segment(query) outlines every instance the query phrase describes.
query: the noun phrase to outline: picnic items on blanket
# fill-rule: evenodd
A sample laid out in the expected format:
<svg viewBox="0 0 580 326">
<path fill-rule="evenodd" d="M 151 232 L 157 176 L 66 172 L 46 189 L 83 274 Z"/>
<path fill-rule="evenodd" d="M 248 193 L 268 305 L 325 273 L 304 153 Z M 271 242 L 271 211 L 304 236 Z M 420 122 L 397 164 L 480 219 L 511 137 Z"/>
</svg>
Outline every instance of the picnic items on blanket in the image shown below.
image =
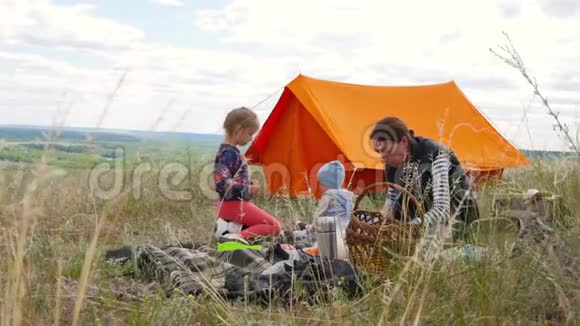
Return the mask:
<svg viewBox="0 0 580 326">
<path fill-rule="evenodd" d="M 314 256 L 318 256 L 320 254 L 319 249 L 320 248 L 314 247 L 309 247 L 311 248 L 307 248 L 303 249 L 304 252 L 310 255 Z"/>
<path fill-rule="evenodd" d="M 222 251 L 216 250 L 208 245 L 189 241 L 159 246 L 145 244 L 139 245 L 133 251 L 123 247 L 122 254 L 129 257 L 121 262 L 118 258 L 120 249 L 107 251 L 106 259 L 114 263 L 135 263 L 140 276 L 159 282 L 170 297 L 176 291 L 186 295 L 197 295 L 209 292 L 216 294 L 225 299 L 257 299 L 267 303 L 270 298 L 287 299 L 292 297 L 293 286 L 299 286 L 309 294 L 323 294 L 334 288 L 345 290 L 349 295 L 359 292 L 359 284 L 353 266 L 346 261 L 325 259 L 321 257 L 309 255 L 292 247 L 278 244 L 268 247 L 262 246 L 261 250 L 250 248 Z M 295 291 L 293 297 L 297 296 Z"/>
<path fill-rule="evenodd" d="M 220 251 L 230 251 L 243 249 L 262 250 L 262 246 L 258 245 L 248 245 L 240 242 L 234 241 L 228 241 L 226 242 L 222 242 L 217 244 L 217 250 Z"/>
<path fill-rule="evenodd" d="M 373 189 L 380 186 L 394 187 L 407 197 L 416 206 L 420 218 L 424 215 L 422 208 L 417 199 L 407 190 L 399 185 L 388 182 L 379 182 L 364 188 L 356 200 L 350 222 L 346 231 L 346 241 L 350 259 L 356 268 L 369 274 L 379 275 L 384 274 L 394 259 L 400 256 L 412 256 L 416 246 L 423 233 L 423 226 L 419 224 L 412 224 L 407 222 L 410 218 L 400 221 L 390 218 L 383 217 L 380 212 L 359 209 L 359 205 L 362 199 Z"/>
<path fill-rule="evenodd" d="M 297 238 L 302 240 L 305 244 L 308 243 L 313 244 L 317 241 L 316 236 L 316 231 L 311 225 L 298 221 L 295 226 L 296 230 L 292 231 L 292 235 L 295 239 Z"/>
<path fill-rule="evenodd" d="M 558 197 L 550 192 L 543 192 L 536 189 L 528 189 L 527 191 L 519 193 L 511 193 L 504 195 L 500 195 L 494 199 L 492 206 L 496 216 L 501 216 L 515 219 L 518 223 L 519 228 L 518 237 L 522 237 L 539 224 L 544 224 L 548 225 L 558 218 L 559 209 L 558 208 Z"/>
<path fill-rule="evenodd" d="M 220 217 L 216 220 L 215 231 L 215 236 L 216 240 L 218 240 L 226 234 L 231 233 L 240 233 L 243 227 L 243 225 L 232 221 L 227 221 Z"/>
</svg>

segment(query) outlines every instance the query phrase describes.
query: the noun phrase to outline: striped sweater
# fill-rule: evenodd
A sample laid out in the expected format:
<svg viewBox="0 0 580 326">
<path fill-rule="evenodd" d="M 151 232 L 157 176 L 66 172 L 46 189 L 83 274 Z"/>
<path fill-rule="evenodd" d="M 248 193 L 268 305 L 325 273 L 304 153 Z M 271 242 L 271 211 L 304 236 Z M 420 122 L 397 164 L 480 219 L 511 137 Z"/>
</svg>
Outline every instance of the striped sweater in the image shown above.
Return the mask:
<svg viewBox="0 0 580 326">
<path fill-rule="evenodd" d="M 409 141 L 410 145 L 410 155 L 408 161 L 398 168 L 386 167 L 385 173 L 388 181 L 399 185 L 410 191 L 420 202 L 425 213 L 423 222 L 431 227 L 449 223 L 452 215 L 455 222 L 466 226 L 479 217 L 479 210 L 471 189 L 471 184 L 457 157 L 451 149 L 430 139 L 423 137 L 411 137 Z M 416 208 L 412 205 L 407 205 L 405 198 L 395 189 L 390 187 L 384 209 L 388 211 L 396 218 L 400 219 L 406 215 L 402 213 L 408 211 L 407 218 L 412 218 L 417 216 Z"/>
<path fill-rule="evenodd" d="M 423 222 L 429 225 L 435 225 L 444 223 L 449 218 L 450 212 L 449 172 L 450 162 L 448 152 L 441 152 L 435 159 L 432 164 L 431 175 L 432 173 L 432 182 L 431 189 L 433 197 L 433 201 L 431 209 L 425 213 L 424 220 Z M 389 188 L 385 208 L 391 211 L 395 204 L 399 199 L 400 191 L 394 188 Z"/>
</svg>

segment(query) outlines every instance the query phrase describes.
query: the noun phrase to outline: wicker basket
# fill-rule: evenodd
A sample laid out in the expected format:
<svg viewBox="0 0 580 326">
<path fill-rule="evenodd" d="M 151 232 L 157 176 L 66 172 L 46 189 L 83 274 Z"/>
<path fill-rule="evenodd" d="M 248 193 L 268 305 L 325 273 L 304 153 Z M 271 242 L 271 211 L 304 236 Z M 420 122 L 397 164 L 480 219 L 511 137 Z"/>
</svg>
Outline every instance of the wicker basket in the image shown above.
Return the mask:
<svg viewBox="0 0 580 326">
<path fill-rule="evenodd" d="M 378 186 L 386 186 L 398 189 L 410 200 L 415 204 L 421 217 L 424 215 L 421 206 L 417 200 L 409 191 L 398 185 L 386 181 L 369 186 L 362 190 L 355 203 L 350 222 L 346 230 L 346 242 L 348 247 L 350 260 L 356 268 L 369 274 L 383 275 L 396 257 L 413 255 L 416 242 L 422 235 L 422 225 L 409 224 L 398 220 L 384 218 L 380 212 L 359 209 L 360 202 L 370 191 Z"/>
</svg>

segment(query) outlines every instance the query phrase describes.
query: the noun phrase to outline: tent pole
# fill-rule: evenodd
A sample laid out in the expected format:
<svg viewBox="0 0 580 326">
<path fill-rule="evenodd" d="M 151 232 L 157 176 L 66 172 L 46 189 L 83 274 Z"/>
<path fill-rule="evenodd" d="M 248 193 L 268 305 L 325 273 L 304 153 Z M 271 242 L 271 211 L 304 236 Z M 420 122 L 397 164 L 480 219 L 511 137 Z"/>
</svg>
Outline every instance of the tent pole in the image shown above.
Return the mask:
<svg viewBox="0 0 580 326">
<path fill-rule="evenodd" d="M 352 183 L 354 176 L 358 169 L 356 168 L 358 167 L 354 167 L 354 169 L 349 181 L 348 185 L 347 186 L 347 190 L 351 191 L 350 190 L 352 186 Z"/>
</svg>

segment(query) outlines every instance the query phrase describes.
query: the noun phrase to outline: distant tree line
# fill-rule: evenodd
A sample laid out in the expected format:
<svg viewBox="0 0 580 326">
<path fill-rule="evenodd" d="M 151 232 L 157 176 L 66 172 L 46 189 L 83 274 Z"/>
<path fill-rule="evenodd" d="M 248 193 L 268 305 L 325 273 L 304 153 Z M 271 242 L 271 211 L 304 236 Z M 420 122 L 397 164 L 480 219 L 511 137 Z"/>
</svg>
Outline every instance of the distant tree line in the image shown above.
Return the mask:
<svg viewBox="0 0 580 326">
<path fill-rule="evenodd" d="M 551 151 L 529 150 L 522 150 L 522 151 L 528 158 L 533 160 L 544 159 L 556 159 L 571 158 L 576 156 L 577 154 L 574 152 Z"/>
<path fill-rule="evenodd" d="M 88 147 L 84 145 L 69 145 L 55 144 L 51 144 L 50 147 L 51 148 L 59 151 L 73 153 L 83 153 L 87 151 Z M 38 150 L 42 151 L 43 149 L 44 151 L 45 145 L 43 144 L 22 144 L 21 146 L 31 149 Z"/>
<path fill-rule="evenodd" d="M 28 151 L 16 148 L 17 147 L 6 147 L 1 149 L 0 150 L 0 160 L 16 162 L 28 163 L 32 163 L 36 161 L 40 156 L 40 152 L 36 151 Z"/>
<path fill-rule="evenodd" d="M 75 141 L 86 141 L 89 135 L 95 138 L 96 141 L 136 142 L 138 142 L 140 139 L 134 136 L 126 134 L 106 132 L 96 132 L 68 130 L 64 130 L 59 132 L 55 137 L 60 141 L 66 140 Z M 14 127 L 0 127 L 0 139 L 16 141 L 44 140 L 49 133 L 49 128 L 36 128 Z"/>
</svg>

